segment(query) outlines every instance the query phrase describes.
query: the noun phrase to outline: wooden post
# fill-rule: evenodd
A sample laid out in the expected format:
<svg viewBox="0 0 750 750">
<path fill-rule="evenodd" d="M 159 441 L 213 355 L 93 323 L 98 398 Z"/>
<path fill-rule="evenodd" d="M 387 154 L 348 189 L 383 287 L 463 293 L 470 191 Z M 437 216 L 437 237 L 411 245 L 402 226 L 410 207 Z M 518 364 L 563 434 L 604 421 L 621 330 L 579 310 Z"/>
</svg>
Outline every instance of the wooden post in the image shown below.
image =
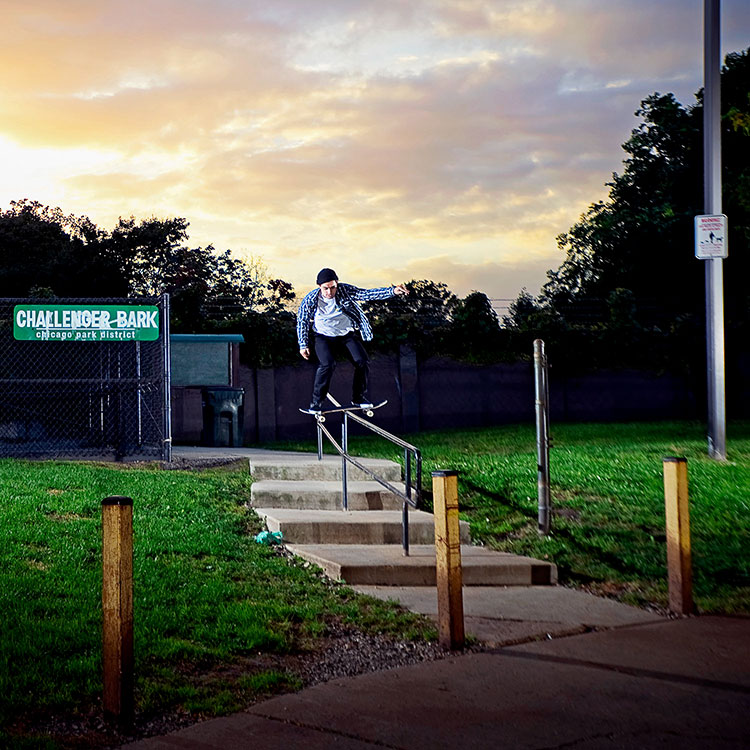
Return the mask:
<svg viewBox="0 0 750 750">
<path fill-rule="evenodd" d="M 103 607 L 103 707 L 105 715 L 108 719 L 117 721 L 121 728 L 127 729 L 132 726 L 134 715 L 133 587 L 133 547 L 132 498 L 113 496 L 102 500 L 103 570 L 102 603 Z"/>
<path fill-rule="evenodd" d="M 694 612 L 694 606 L 692 598 L 692 568 L 690 538 L 687 468 L 687 458 L 668 457 L 663 459 L 665 498 L 668 576 L 669 598 L 669 609 L 678 614 L 690 614 Z"/>
<path fill-rule="evenodd" d="M 457 471 L 436 471 L 432 473 L 433 483 L 433 503 L 435 531 L 436 565 L 438 608 L 439 642 L 442 647 L 449 650 L 462 649 L 464 645 L 464 623 L 462 589 L 462 577 L 458 504 Z"/>
</svg>

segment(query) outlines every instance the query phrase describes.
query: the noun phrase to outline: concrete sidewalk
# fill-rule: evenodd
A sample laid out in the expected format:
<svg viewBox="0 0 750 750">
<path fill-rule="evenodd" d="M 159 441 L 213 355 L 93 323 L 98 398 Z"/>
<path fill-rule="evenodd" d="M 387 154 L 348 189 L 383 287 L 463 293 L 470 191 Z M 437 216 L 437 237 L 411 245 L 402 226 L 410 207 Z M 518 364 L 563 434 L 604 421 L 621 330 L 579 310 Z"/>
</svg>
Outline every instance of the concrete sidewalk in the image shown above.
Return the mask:
<svg viewBox="0 0 750 750">
<path fill-rule="evenodd" d="M 487 648 L 497 648 L 536 639 L 547 639 L 583 633 L 591 630 L 657 622 L 664 620 L 660 615 L 565 587 L 544 585 L 540 586 L 464 586 L 462 591 L 465 633 Z M 409 587 L 353 586 L 357 592 L 386 600 L 394 600 L 409 610 L 429 616 L 437 623 L 437 591 L 434 586 Z"/>
<path fill-rule="evenodd" d="M 315 750 L 334 747 L 355 750 L 377 747 L 410 749 L 501 748 L 689 748 L 735 749 L 750 747 L 750 618 L 701 617 L 644 624 L 503 648 L 492 652 L 450 656 L 442 660 L 320 684 L 309 689 L 256 704 L 245 712 L 207 722 L 164 736 L 129 744 L 129 750 L 203 750 L 253 747 Z"/>
<path fill-rule="evenodd" d="M 449 655 L 437 661 L 331 681 L 253 705 L 247 711 L 125 746 L 131 750 L 228 750 L 251 747 L 316 750 L 321 748 L 451 748 L 575 748 L 585 750 L 604 748 L 745 748 L 750 746 L 750 618 L 701 617 L 673 620 L 579 591 L 549 586 L 464 586 L 463 593 L 466 632 L 486 647 L 485 652 Z M 355 586 L 363 594 L 395 600 L 410 609 L 436 618 L 437 600 L 435 587 Z M 218 457 L 257 458 L 276 452 L 251 449 L 215 449 Z M 181 456 L 211 458 L 212 449 L 180 449 Z M 289 455 L 291 463 L 302 459 Z"/>
</svg>

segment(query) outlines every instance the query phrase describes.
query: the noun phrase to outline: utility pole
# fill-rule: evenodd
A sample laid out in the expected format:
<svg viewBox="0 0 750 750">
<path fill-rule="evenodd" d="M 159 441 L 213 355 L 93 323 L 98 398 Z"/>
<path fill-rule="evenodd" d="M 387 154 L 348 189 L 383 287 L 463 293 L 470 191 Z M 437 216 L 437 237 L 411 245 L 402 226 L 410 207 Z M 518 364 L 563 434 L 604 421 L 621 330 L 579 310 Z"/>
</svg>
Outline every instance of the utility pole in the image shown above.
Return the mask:
<svg viewBox="0 0 750 750">
<path fill-rule="evenodd" d="M 707 215 L 719 216 L 722 208 L 720 92 L 721 57 L 720 48 L 720 0 L 704 0 L 704 210 Z M 725 356 L 724 340 L 723 257 L 705 259 L 708 418 L 708 453 L 710 457 L 719 460 L 726 460 Z"/>
</svg>

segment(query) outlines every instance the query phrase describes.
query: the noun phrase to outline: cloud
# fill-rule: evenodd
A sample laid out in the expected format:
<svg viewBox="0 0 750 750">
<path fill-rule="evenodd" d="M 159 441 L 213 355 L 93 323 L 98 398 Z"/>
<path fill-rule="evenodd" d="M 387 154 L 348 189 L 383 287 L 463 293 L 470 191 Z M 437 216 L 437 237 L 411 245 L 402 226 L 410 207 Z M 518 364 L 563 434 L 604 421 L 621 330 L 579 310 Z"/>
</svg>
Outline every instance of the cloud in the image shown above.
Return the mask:
<svg viewBox="0 0 750 750">
<path fill-rule="evenodd" d="M 636 123 L 632 113 L 652 90 L 675 91 L 686 104 L 700 84 L 701 4 L 696 0 L 613 0 L 605 4 L 586 0 L 308 0 L 247 0 L 146 0 L 99 2 L 92 0 L 11 2 L 0 52 L 4 96 L 0 103 L 0 153 L 16 147 L 0 177 L 0 202 L 29 195 L 110 226 L 120 214 L 185 216 L 191 223 L 191 242 L 262 255 L 273 273 L 302 286 L 326 263 L 340 262 L 364 286 L 387 278 L 446 273 L 463 293 L 477 287 L 497 297 L 514 297 L 521 287 L 539 288 L 547 269 L 560 264 L 554 237 L 569 228 L 588 204 L 604 196 L 611 171 L 621 169 L 622 145 Z M 750 33 L 750 19 L 739 0 L 723 3 L 735 39 Z"/>
<path fill-rule="evenodd" d="M 508 304 L 517 297 L 522 288 L 527 287 L 532 294 L 537 294 L 541 286 L 546 280 L 546 270 L 560 262 L 556 255 L 533 257 L 512 262 L 497 260 L 487 260 L 478 264 L 462 262 L 454 257 L 442 255 L 429 258 L 422 258 L 408 263 L 403 266 L 384 269 L 381 283 L 388 284 L 397 281 L 428 279 L 445 283 L 453 291 L 460 296 L 465 296 L 472 291 L 481 291 L 494 290 L 487 295 L 493 300 L 497 309 L 507 308 Z M 538 284 L 532 286 L 527 283 L 530 277 L 538 280 Z"/>
</svg>

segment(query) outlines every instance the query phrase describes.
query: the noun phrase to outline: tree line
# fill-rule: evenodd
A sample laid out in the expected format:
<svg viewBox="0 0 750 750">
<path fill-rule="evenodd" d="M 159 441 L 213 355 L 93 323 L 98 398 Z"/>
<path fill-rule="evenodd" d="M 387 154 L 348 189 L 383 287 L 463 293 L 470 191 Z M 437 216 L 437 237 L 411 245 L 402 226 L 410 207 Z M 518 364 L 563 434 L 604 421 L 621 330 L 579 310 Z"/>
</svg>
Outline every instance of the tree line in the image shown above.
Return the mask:
<svg viewBox="0 0 750 750">
<path fill-rule="evenodd" d="M 277 365 L 298 361 L 294 288 L 289 282 L 270 276 L 264 263 L 258 258 L 243 259 L 212 247 L 191 247 L 187 244 L 189 223 L 183 218 L 137 220 L 120 218 L 112 231 L 100 229 L 88 218 L 65 214 L 59 209 L 26 199 L 12 202 L 7 210 L 0 212 L 0 297 L 63 298 L 111 298 L 170 295 L 171 331 L 177 333 L 242 333 L 248 343 L 241 353 L 245 362 L 257 366 Z M 413 293 L 404 304 L 392 300 L 369 311 L 378 330 L 380 350 L 387 351 L 409 343 L 422 352 L 428 340 L 434 349 L 445 349 L 454 336 L 459 341 L 468 319 L 477 318 L 465 340 L 477 342 L 472 351 L 482 348 L 476 334 L 486 330 L 499 331 L 499 322 L 486 296 L 475 292 L 460 300 L 442 283 L 414 280 L 408 284 Z"/>
<path fill-rule="evenodd" d="M 681 369 L 698 374 L 704 369 L 704 264 L 693 257 L 693 217 L 703 212 L 702 90 L 691 107 L 681 105 L 672 94 L 655 93 L 643 100 L 636 113 L 641 122 L 623 146 L 626 156 L 622 173 L 612 175 L 607 199 L 592 204 L 573 227 L 556 239 L 565 258 L 559 268 L 551 271 L 538 297 L 522 290 L 501 322 L 485 294 L 475 291 L 460 299 L 442 282 L 418 279 L 406 283 L 412 294 L 365 306 L 377 333 L 373 346 L 382 352 L 394 352 L 406 344 L 422 356 L 445 355 L 477 362 L 529 359 L 534 338 L 543 338 L 556 365 L 569 370 L 628 366 Z M 213 247 L 189 247 L 187 219 L 120 219 L 112 231 L 102 230 L 87 218 L 72 216 L 25 198 L 0 213 L 0 297 L 113 297 L 170 294 L 173 332 L 239 332 L 245 336 L 242 358 L 250 365 L 264 366 L 298 362 L 295 328 L 295 291 L 290 283 L 271 276 L 260 258 L 244 260 Z M 750 256 L 750 49 L 727 56 L 721 77 L 724 212 L 729 216 L 729 258 L 724 262 L 727 346 L 730 359 L 741 355 L 750 330 L 750 292 L 746 281 Z"/>
<path fill-rule="evenodd" d="M 580 360 L 591 366 L 643 366 L 687 369 L 697 377 L 705 371 L 705 264 L 694 257 L 694 217 L 704 213 L 703 174 L 703 94 L 700 90 L 693 106 L 682 106 L 672 94 L 655 93 L 643 100 L 636 114 L 642 120 L 623 146 L 626 155 L 623 172 L 612 176 L 607 199 L 592 204 L 575 225 L 556 239 L 566 258 L 559 268 L 548 272 L 548 279 L 537 298 L 523 290 L 511 306 L 505 321 L 515 331 L 545 338 L 571 368 Z M 721 120 L 723 211 L 729 217 L 728 257 L 723 263 L 728 366 L 730 370 L 746 352 L 750 322 L 750 290 L 747 283 L 750 260 L 750 49 L 727 55 L 721 74 Z"/>
</svg>

